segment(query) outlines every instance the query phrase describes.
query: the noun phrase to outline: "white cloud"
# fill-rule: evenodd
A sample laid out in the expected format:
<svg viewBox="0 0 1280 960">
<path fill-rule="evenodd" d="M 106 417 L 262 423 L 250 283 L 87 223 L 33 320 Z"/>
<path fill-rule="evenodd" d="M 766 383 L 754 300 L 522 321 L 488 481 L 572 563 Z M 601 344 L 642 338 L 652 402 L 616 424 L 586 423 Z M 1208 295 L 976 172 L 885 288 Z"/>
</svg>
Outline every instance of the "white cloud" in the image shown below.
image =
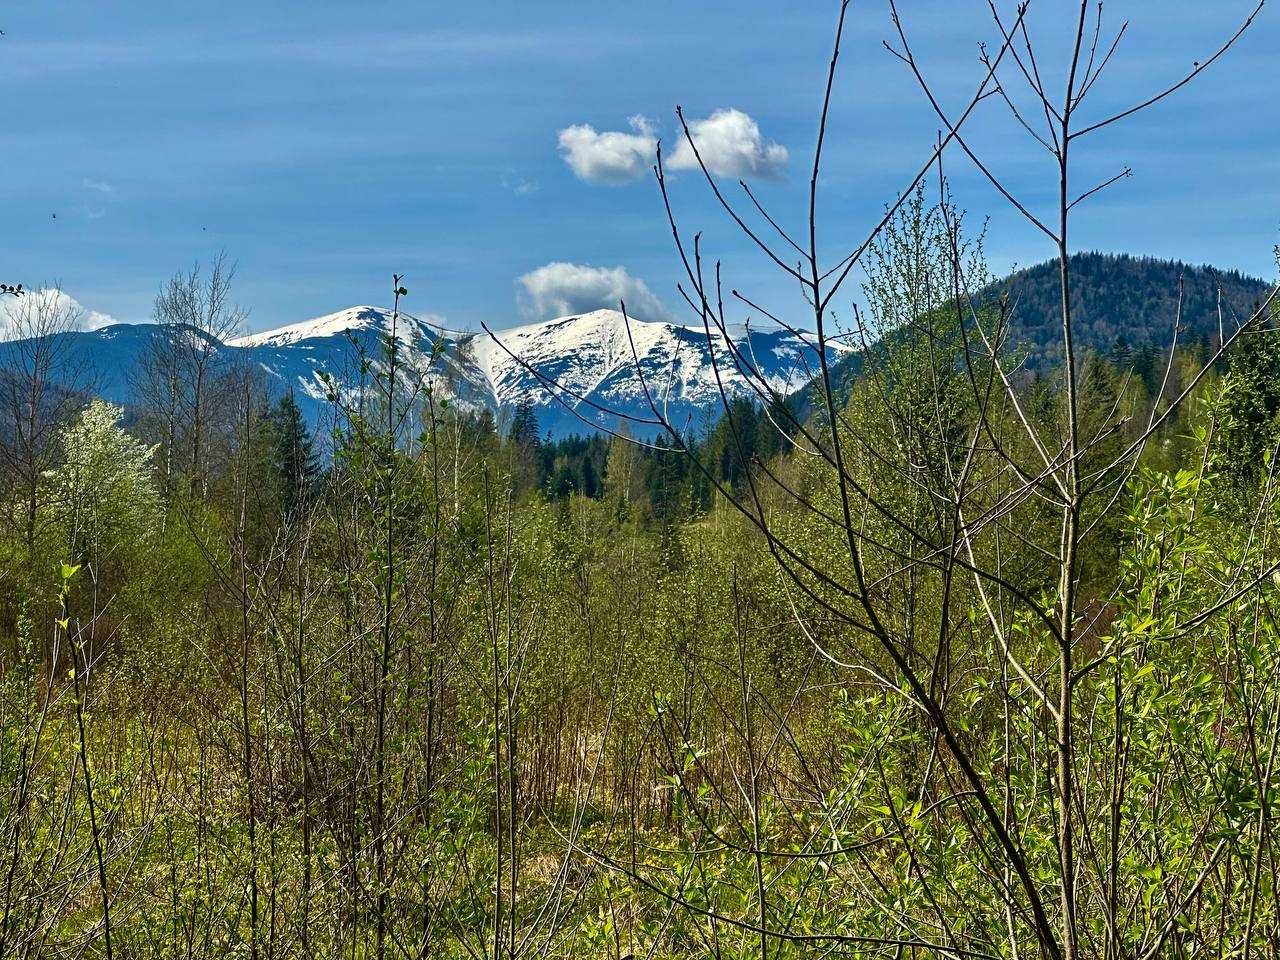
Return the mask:
<svg viewBox="0 0 1280 960">
<path fill-rule="evenodd" d="M 742 111 L 731 108 L 716 110 L 707 119 L 689 119 L 688 124 L 689 133 L 708 171 L 717 176 L 739 178 L 756 177 L 775 179 L 782 175 L 788 159 L 788 151 L 783 145 L 765 141 L 755 120 Z M 680 138 L 668 165 L 673 169 L 699 169 L 698 159 L 681 130 Z"/>
<path fill-rule="evenodd" d="M 742 110 L 731 108 L 716 110 L 708 118 L 688 120 L 688 128 L 704 164 L 713 175 L 723 177 L 776 179 L 782 176 L 790 155 L 784 146 L 764 138 L 756 121 Z M 588 183 L 619 185 L 638 180 L 646 174 L 653 162 L 658 139 L 653 124 L 641 115 L 630 118 L 632 132 L 614 131 L 598 132 L 594 127 L 584 124 L 570 126 L 559 132 L 559 145 L 563 158 L 577 176 Z M 681 130 L 666 165 L 673 170 L 699 170 L 698 159 Z"/>
<path fill-rule="evenodd" d="M 9 340 L 31 326 L 31 319 L 37 316 L 52 319 L 58 328 L 93 330 L 119 322 L 113 316 L 99 311 L 86 309 L 79 301 L 62 291 L 54 288 L 45 288 L 25 293 L 21 297 L 0 296 L 0 341 Z"/>
<path fill-rule="evenodd" d="M 542 319 L 589 312 L 598 309 L 619 309 L 619 301 L 625 301 L 628 314 L 638 319 L 664 321 L 671 320 L 670 313 L 643 281 L 630 275 L 624 267 L 598 267 L 554 261 L 517 278 L 523 289 L 520 298 L 522 314 L 531 319 Z"/>
<path fill-rule="evenodd" d="M 82 181 L 82 186 L 87 190 L 107 195 L 114 193 L 115 189 L 113 185 L 104 181 L 95 180 L 86 177 Z"/>
<path fill-rule="evenodd" d="M 102 312 L 94 310 L 87 310 L 84 315 L 84 324 L 86 329 L 91 330 L 95 330 L 118 323 L 119 321 L 112 315 Z"/>
<path fill-rule="evenodd" d="M 579 178 L 590 183 L 617 185 L 637 180 L 646 173 L 653 161 L 657 143 L 651 123 L 646 118 L 637 115 L 630 118 L 631 132 L 610 131 L 598 132 L 588 124 L 572 125 L 559 132 L 559 147 L 566 162 Z"/>
</svg>

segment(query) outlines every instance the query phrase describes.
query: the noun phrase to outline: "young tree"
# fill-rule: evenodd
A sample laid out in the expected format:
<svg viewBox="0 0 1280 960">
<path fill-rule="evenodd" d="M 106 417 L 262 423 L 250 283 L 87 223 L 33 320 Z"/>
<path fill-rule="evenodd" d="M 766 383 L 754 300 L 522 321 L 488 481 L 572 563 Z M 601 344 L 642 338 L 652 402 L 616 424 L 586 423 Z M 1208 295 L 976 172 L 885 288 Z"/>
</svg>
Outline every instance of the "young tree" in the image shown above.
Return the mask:
<svg viewBox="0 0 1280 960">
<path fill-rule="evenodd" d="M 609 442 L 603 485 L 605 501 L 610 504 L 618 520 L 643 518 L 645 509 L 644 467 L 641 462 L 641 450 L 633 443 L 628 426 L 622 421 Z"/>
<path fill-rule="evenodd" d="M 121 427 L 124 411 L 119 407 L 96 398 L 58 437 L 59 463 L 43 475 L 48 489 L 48 514 L 60 534 L 67 559 L 90 569 L 117 550 L 141 542 L 151 533 L 159 502 L 152 480 L 152 462 L 156 449 L 133 438 Z"/>
<path fill-rule="evenodd" d="M 9 344 L 3 348 L 4 363 L 0 367 L 0 462 L 17 501 L 23 541 L 29 551 L 35 544 L 41 510 L 42 479 L 56 456 L 58 435 L 84 403 L 84 396 L 93 384 L 82 358 L 73 353 L 70 334 L 82 328 L 82 315 L 75 303 L 55 286 L 20 297 L 9 308 Z"/>
<path fill-rule="evenodd" d="M 233 302 L 231 290 L 236 268 L 224 254 L 217 255 L 206 271 L 199 263 L 171 277 L 156 297 L 152 318 L 163 330 L 152 338 L 151 349 L 142 357 L 135 379 L 162 431 L 163 468 L 166 497 L 173 496 L 177 476 L 185 473 L 194 491 L 204 494 L 208 490 L 208 462 L 212 440 L 219 430 L 232 435 L 235 427 L 219 417 L 219 410 L 232 406 L 216 402 L 230 389 L 224 344 L 241 330 L 248 314 Z"/>
</svg>

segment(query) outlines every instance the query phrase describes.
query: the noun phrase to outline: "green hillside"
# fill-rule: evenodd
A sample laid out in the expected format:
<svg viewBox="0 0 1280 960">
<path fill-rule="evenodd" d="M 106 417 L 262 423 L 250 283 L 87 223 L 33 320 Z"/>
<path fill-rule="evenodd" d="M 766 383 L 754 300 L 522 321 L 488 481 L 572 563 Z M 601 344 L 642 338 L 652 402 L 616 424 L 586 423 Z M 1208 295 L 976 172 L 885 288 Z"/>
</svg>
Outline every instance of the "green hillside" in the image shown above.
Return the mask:
<svg viewBox="0 0 1280 960">
<path fill-rule="evenodd" d="M 1266 295 L 1267 283 L 1236 271 L 1145 257 L 1088 252 L 1071 257 L 1073 319 L 1077 344 L 1108 353 L 1122 336 L 1132 346 L 1148 343 L 1161 347 L 1167 346 L 1178 311 L 1179 280 L 1184 281 L 1180 339 L 1216 343 L 1219 329 L 1218 296 L 1220 291 L 1225 329 L 1232 329 L 1237 318 L 1244 319 Z M 1015 343 L 1029 351 L 1028 366 L 1035 367 L 1054 362 L 1061 354 L 1060 282 L 1057 261 L 1050 261 L 1018 271 L 985 291 L 986 296 L 1006 294 L 1013 309 Z"/>
<path fill-rule="evenodd" d="M 1270 285 L 1238 271 L 1132 255 L 1085 252 L 1071 257 L 1073 319 L 1076 344 L 1083 351 L 1093 350 L 1109 355 L 1126 345 L 1135 355 L 1160 356 L 1168 347 L 1178 309 L 1180 277 L 1182 289 L 1180 344 L 1213 347 L 1219 340 L 1219 290 L 1224 329 L 1229 332 L 1237 321 L 1244 321 L 1266 297 Z M 1061 358 L 1060 282 L 1057 261 L 1048 261 L 1013 273 L 976 294 L 975 302 L 990 302 L 1006 296 L 1012 313 L 1013 333 L 1009 349 L 1025 352 L 1024 370 L 1037 371 L 1050 367 Z M 833 367 L 833 381 L 842 392 L 863 368 L 861 352 L 847 355 Z M 809 387 L 794 395 L 798 410 L 807 411 L 811 398 Z"/>
</svg>

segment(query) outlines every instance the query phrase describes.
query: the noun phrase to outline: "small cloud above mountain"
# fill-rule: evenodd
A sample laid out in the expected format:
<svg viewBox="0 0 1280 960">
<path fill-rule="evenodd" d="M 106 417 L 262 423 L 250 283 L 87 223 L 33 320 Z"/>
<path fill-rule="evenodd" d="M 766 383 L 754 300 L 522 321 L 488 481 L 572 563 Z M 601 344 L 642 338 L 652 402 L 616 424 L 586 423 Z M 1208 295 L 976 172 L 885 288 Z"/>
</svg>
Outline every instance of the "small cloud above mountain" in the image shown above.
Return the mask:
<svg viewBox="0 0 1280 960">
<path fill-rule="evenodd" d="M 709 172 L 720 177 L 778 179 L 784 174 L 789 155 L 785 146 L 765 139 L 756 120 L 741 110 L 729 108 L 714 111 L 709 117 L 688 120 L 688 129 L 697 149 L 696 155 L 682 129 L 677 133 L 675 149 L 670 153 L 667 167 L 673 170 L 699 170 L 698 155 Z M 589 124 L 574 125 L 559 131 L 559 147 L 564 160 L 579 179 L 592 184 L 617 185 L 629 183 L 644 177 L 654 162 L 658 139 L 653 122 L 639 115 L 630 118 L 631 131 L 598 131 Z"/>
<path fill-rule="evenodd" d="M 86 329 L 91 330 L 95 330 L 118 323 L 119 321 L 112 315 L 102 312 L 94 310 L 87 310 L 85 314 L 84 324 Z"/>
<path fill-rule="evenodd" d="M 602 309 L 618 309 L 620 301 L 625 301 L 628 313 L 639 320 L 671 321 L 671 314 L 660 300 L 641 279 L 631 276 L 624 267 L 601 267 L 553 261 L 518 278 L 520 308 L 523 315 L 530 320 L 539 320 Z"/>
<path fill-rule="evenodd" d="M 44 288 L 26 293 L 20 297 L 0 296 L 0 342 L 30 334 L 35 325 L 46 326 L 52 321 L 57 329 L 95 330 L 119 322 L 115 317 L 103 312 L 87 309 L 77 300 L 60 289 Z"/>
</svg>

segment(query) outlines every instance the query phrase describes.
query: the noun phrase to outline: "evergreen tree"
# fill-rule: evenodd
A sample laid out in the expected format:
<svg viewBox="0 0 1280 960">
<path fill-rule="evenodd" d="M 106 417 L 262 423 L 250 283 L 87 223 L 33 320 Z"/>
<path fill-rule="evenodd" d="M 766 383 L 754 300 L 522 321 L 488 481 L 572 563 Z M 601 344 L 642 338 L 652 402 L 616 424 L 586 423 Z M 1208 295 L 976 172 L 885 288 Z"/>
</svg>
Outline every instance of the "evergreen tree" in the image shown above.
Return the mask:
<svg viewBox="0 0 1280 960">
<path fill-rule="evenodd" d="M 1226 470 L 1239 480 L 1248 481 L 1258 476 L 1265 455 L 1271 451 L 1280 437 L 1280 330 L 1270 330 L 1241 340 L 1229 357 L 1225 386 L 1224 409 L 1220 434 Z"/>
<path fill-rule="evenodd" d="M 1133 350 L 1126 336 L 1122 334 L 1116 338 L 1111 351 L 1111 361 L 1117 370 L 1123 373 L 1132 367 L 1133 360 Z"/>
<path fill-rule="evenodd" d="M 521 398 L 516 406 L 507 433 L 507 439 L 512 458 L 512 474 L 515 479 L 517 489 L 525 490 L 543 485 L 544 480 L 550 474 L 553 463 L 543 463 L 542 450 L 537 418 L 531 398 Z"/>
<path fill-rule="evenodd" d="M 534 450 L 540 445 L 540 438 L 537 417 L 532 400 L 526 396 L 520 400 L 515 408 L 512 420 L 507 433 L 507 438 L 512 444 Z"/>
<path fill-rule="evenodd" d="M 1159 377 L 1157 352 L 1150 342 L 1143 342 L 1137 349 L 1134 354 L 1132 366 L 1135 374 L 1141 378 L 1148 391 L 1154 394 L 1159 385 Z"/>
<path fill-rule="evenodd" d="M 577 489 L 582 495 L 597 499 L 601 491 L 600 479 L 589 450 L 581 458 L 578 469 L 578 482 Z"/>
<path fill-rule="evenodd" d="M 645 485 L 654 516 L 665 523 L 683 517 L 689 505 L 685 494 L 689 492 L 688 479 L 690 470 L 688 457 L 663 436 L 655 440 L 656 450 L 646 460 Z"/>
<path fill-rule="evenodd" d="M 292 519 L 312 502 L 320 473 L 319 457 L 315 450 L 312 436 L 306 425 L 295 399 L 293 391 L 289 390 L 278 402 L 271 412 L 268 420 L 273 448 L 273 466 L 279 489 L 282 514 L 285 519 Z"/>
</svg>

